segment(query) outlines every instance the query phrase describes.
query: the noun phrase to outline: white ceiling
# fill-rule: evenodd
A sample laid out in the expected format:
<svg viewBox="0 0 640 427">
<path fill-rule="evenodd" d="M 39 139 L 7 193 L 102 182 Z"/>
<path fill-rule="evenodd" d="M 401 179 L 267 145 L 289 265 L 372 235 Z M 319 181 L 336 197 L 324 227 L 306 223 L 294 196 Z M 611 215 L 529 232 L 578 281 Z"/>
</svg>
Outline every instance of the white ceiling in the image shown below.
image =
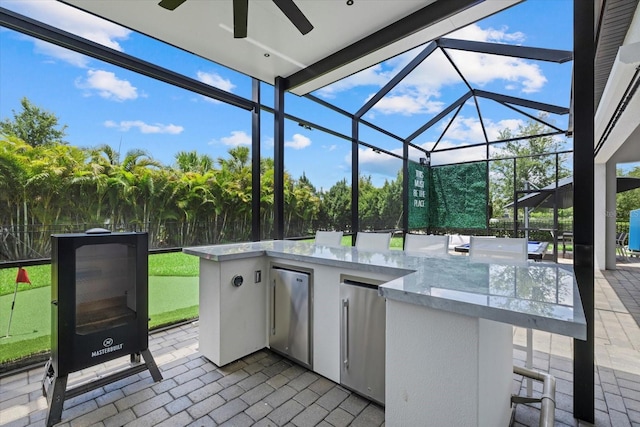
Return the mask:
<svg viewBox="0 0 640 427">
<path fill-rule="evenodd" d="M 287 77 L 419 10 L 433 3 L 454 0 L 354 0 L 354 5 L 348 6 L 346 0 L 295 0 L 296 4 L 315 27 L 310 33 L 302 36 L 271 0 L 249 0 L 248 35 L 246 39 L 234 39 L 232 0 L 188 0 L 172 12 L 158 6 L 159 0 L 61 0 L 66 3 L 190 52 L 273 85 L 277 76 Z M 354 58 L 348 63 L 295 87 L 291 91 L 297 94 L 305 94 L 422 44 L 518 3 L 523 0 L 479 0 L 469 8 L 439 21 L 391 44 L 384 46 L 360 58 Z"/>
</svg>

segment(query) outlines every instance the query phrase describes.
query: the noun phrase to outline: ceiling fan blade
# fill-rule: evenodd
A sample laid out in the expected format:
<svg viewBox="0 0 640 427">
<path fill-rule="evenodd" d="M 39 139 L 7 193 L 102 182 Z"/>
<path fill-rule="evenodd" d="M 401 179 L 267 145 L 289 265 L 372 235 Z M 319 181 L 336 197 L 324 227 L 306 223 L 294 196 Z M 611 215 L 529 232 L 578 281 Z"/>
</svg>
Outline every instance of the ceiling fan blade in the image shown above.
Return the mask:
<svg viewBox="0 0 640 427">
<path fill-rule="evenodd" d="M 162 0 L 157 4 L 162 7 L 168 10 L 174 10 L 187 0 Z"/>
<path fill-rule="evenodd" d="M 303 35 L 309 33 L 314 27 L 302 12 L 295 4 L 292 0 L 272 0 Z"/>
<path fill-rule="evenodd" d="M 248 0 L 233 0 L 233 9 L 234 31 L 234 38 L 247 38 L 248 14 Z"/>
</svg>

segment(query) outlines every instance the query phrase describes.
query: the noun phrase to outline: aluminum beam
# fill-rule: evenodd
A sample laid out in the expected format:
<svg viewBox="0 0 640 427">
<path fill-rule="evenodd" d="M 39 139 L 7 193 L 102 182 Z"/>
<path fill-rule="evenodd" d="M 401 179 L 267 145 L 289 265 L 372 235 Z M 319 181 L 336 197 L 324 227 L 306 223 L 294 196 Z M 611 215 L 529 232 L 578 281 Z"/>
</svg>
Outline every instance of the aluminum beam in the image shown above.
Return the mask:
<svg viewBox="0 0 640 427">
<path fill-rule="evenodd" d="M 461 105 L 465 103 L 472 95 L 472 91 L 466 93 L 444 110 L 434 117 L 428 122 L 405 139 L 409 142 L 411 141 L 424 132 L 439 121 L 456 108 Z"/>
<path fill-rule="evenodd" d="M 288 84 L 284 89 L 289 90 L 306 83 L 314 79 L 385 47 L 423 29 L 459 13 L 482 2 L 484 0 L 438 0 L 370 35 L 346 47 L 287 77 Z"/>
<path fill-rule="evenodd" d="M 107 47 L 51 26 L 0 7 L 0 25 L 33 37 L 120 67 L 172 85 L 197 93 L 246 110 L 253 110 L 257 106 L 252 102 L 246 99 L 161 67 Z"/>
<path fill-rule="evenodd" d="M 473 91 L 473 95 L 493 100 L 498 102 L 517 105 L 524 107 L 556 114 L 563 115 L 569 113 L 569 107 L 562 107 L 550 104 L 533 101 L 511 96 L 498 94 L 497 93 L 474 89 Z"/>
<path fill-rule="evenodd" d="M 251 154 L 252 172 L 252 212 L 252 224 L 251 237 L 253 241 L 261 241 L 260 203 L 261 197 L 261 176 L 260 171 L 261 149 L 261 140 L 260 136 L 261 122 L 261 109 L 257 108 L 252 111 L 252 150 Z M 252 77 L 252 100 L 256 105 L 260 105 L 260 81 Z"/>
<path fill-rule="evenodd" d="M 573 60 L 573 54 L 571 51 L 550 49 L 509 45 L 503 44 L 482 42 L 442 38 L 437 41 L 438 45 L 442 48 L 497 55 L 524 59 L 558 63 L 564 63 Z"/>
<path fill-rule="evenodd" d="M 586 320 L 587 340 L 574 339 L 573 376 L 573 391 L 574 417 L 592 423 L 595 417 L 594 352 L 595 305 L 594 282 L 594 158 L 593 150 L 594 140 L 594 120 L 595 104 L 594 97 L 595 53 L 594 30 L 594 1 L 574 0 L 574 85 L 573 89 L 574 109 L 574 155 L 573 159 L 574 193 L 574 270 Z"/>
<path fill-rule="evenodd" d="M 275 82 L 274 89 L 274 187 L 274 227 L 273 238 L 279 240 L 284 239 L 284 165 L 285 113 L 285 79 L 278 77 Z"/>
<path fill-rule="evenodd" d="M 355 116 L 359 118 L 363 116 L 368 111 L 388 93 L 417 67 L 437 48 L 436 42 L 431 42 L 427 47 L 420 52 L 417 56 L 399 72 L 382 88 L 368 101 L 356 112 Z"/>
</svg>

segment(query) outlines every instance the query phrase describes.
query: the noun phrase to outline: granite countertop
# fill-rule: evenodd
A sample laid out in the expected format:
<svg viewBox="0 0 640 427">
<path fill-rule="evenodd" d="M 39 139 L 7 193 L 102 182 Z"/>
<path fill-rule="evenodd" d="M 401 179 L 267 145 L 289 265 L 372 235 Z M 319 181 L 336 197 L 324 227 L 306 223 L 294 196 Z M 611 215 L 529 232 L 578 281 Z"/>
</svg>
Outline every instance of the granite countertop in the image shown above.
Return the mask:
<svg viewBox="0 0 640 427">
<path fill-rule="evenodd" d="M 501 264 L 472 263 L 465 255 L 427 256 L 395 250 L 380 252 L 359 251 L 353 247 L 327 247 L 299 241 L 263 241 L 256 242 L 184 248 L 182 252 L 214 261 L 224 261 L 263 256 L 372 272 L 382 272 L 399 277 L 380 286 L 379 293 L 385 298 L 447 311 L 574 337 L 580 339 L 586 339 L 586 321 L 572 266 L 530 261 L 526 267 Z"/>
</svg>

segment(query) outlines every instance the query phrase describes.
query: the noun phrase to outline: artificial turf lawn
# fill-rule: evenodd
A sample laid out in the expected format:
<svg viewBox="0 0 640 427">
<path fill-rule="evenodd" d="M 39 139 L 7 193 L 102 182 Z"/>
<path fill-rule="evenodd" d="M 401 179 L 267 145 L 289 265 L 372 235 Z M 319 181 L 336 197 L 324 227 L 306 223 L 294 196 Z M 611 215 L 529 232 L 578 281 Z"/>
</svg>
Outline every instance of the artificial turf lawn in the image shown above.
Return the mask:
<svg viewBox="0 0 640 427">
<path fill-rule="evenodd" d="M 179 252 L 152 255 L 148 256 L 149 272 L 149 276 L 167 276 L 198 277 L 199 258 Z M 51 267 L 48 265 L 31 266 L 25 268 L 32 284 L 22 283 L 18 285 L 18 291 L 28 290 L 33 288 L 51 286 Z M 15 282 L 18 268 L 7 268 L 5 269 L 0 269 L 0 295 L 13 294 L 15 287 Z"/>
<path fill-rule="evenodd" d="M 49 350 L 50 346 L 51 318 L 50 312 L 51 290 L 50 286 L 31 289 L 17 293 L 9 337 L 6 338 L 8 323 L 10 315 L 13 293 L 0 296 L 0 363 L 19 359 L 34 354 Z M 198 316 L 198 277 L 166 277 L 150 276 L 149 281 L 149 327 L 153 328 Z"/>
</svg>

